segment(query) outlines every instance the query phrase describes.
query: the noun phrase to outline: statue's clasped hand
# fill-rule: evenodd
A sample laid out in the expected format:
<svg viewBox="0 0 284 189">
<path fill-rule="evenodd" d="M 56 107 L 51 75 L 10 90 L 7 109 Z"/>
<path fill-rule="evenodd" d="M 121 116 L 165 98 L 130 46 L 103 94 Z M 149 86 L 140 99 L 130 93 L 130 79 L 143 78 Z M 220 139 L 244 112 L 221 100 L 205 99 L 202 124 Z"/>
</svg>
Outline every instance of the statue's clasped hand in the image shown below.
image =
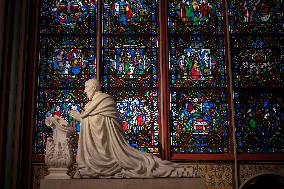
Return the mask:
<svg viewBox="0 0 284 189">
<path fill-rule="evenodd" d="M 71 109 L 70 114 L 73 118 L 74 119 L 77 121 L 81 121 L 81 114 L 77 111 L 72 110 Z"/>
</svg>

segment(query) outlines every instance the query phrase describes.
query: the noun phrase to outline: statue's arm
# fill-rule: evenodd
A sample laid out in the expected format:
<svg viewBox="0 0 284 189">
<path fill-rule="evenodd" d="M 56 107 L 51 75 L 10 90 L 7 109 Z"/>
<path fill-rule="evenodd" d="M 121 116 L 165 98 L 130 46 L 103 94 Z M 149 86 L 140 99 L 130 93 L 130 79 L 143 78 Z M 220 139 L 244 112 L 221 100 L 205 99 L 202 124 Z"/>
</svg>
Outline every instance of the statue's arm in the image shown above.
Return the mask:
<svg viewBox="0 0 284 189">
<path fill-rule="evenodd" d="M 81 122 L 82 120 L 81 114 L 77 111 L 75 111 L 71 110 L 70 113 L 70 114 L 73 118 L 74 119 L 77 121 Z"/>
</svg>

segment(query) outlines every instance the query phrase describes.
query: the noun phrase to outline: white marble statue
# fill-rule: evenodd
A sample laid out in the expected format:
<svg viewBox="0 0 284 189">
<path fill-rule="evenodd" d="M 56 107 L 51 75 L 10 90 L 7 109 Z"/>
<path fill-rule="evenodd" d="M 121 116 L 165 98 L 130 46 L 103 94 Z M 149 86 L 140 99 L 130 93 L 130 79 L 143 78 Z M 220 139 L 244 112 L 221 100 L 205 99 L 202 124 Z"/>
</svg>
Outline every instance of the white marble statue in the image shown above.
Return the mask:
<svg viewBox="0 0 284 189">
<path fill-rule="evenodd" d="M 60 117 L 56 116 L 53 117 L 51 116 L 47 117 L 46 116 L 45 123 L 46 125 L 51 127 L 53 131 L 53 136 L 47 138 L 46 148 L 45 163 L 48 165 L 49 175 L 46 176 L 45 179 L 66 179 L 70 178 L 67 174 L 68 168 L 73 162 L 73 155 L 71 146 L 69 144 L 69 136 L 75 131 L 74 128 L 70 127 L 66 121 Z"/>
<path fill-rule="evenodd" d="M 78 168 L 73 178 L 142 178 L 165 177 L 192 177 L 196 176 L 196 172 L 191 169 L 183 168 L 179 168 L 177 164 L 168 161 L 164 161 L 154 155 L 142 152 L 130 146 L 124 138 L 124 134 L 121 123 L 118 120 L 118 113 L 115 102 L 111 96 L 100 91 L 101 89 L 99 82 L 95 79 L 91 79 L 85 82 L 85 93 L 90 101 L 85 105 L 84 112 L 80 113 L 77 111 L 71 111 L 70 114 L 74 119 L 81 122 L 81 127 L 78 147 L 77 160 Z"/>
</svg>

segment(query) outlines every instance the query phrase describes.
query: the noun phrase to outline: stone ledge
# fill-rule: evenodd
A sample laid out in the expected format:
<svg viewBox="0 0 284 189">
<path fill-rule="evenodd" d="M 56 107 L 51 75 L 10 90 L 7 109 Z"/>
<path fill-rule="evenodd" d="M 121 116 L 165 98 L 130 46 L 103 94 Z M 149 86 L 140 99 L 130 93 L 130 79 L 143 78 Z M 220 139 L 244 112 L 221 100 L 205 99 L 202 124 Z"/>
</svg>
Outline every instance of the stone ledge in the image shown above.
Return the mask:
<svg viewBox="0 0 284 189">
<path fill-rule="evenodd" d="M 41 180 L 40 189 L 76 189 L 80 188 L 85 189 L 207 189 L 204 179 L 200 178 L 154 178 L 152 179 L 47 179 Z"/>
</svg>

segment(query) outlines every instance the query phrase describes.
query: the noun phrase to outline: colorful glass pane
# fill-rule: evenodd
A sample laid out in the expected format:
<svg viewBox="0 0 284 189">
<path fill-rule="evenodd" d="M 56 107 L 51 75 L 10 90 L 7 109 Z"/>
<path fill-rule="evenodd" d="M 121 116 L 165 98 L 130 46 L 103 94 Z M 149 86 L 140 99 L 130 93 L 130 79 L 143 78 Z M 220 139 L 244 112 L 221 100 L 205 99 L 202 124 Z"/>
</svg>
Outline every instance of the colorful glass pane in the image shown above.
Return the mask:
<svg viewBox="0 0 284 189">
<path fill-rule="evenodd" d="M 116 0 L 112 1 L 108 0 L 104 0 L 103 11 L 103 32 L 106 34 L 157 34 L 157 19 L 158 17 L 157 0 L 132 0 L 128 1 L 124 0 Z"/>
<path fill-rule="evenodd" d="M 221 14 L 223 10 L 223 5 L 221 0 L 212 2 L 200 0 L 184 0 L 180 1 L 169 1 L 169 13 L 168 26 L 170 35 L 169 44 L 169 63 L 170 109 L 170 124 L 171 153 L 229 153 L 229 137 L 228 110 L 226 90 L 227 85 L 226 78 L 224 40 L 224 20 Z"/>
<path fill-rule="evenodd" d="M 63 89 L 76 88 L 79 86 L 84 86 L 84 83 L 89 76 L 90 75 L 94 75 L 95 67 L 95 44 L 94 40 L 89 37 L 83 37 L 65 36 L 59 37 L 47 36 L 43 36 L 39 39 L 41 40 L 40 59 L 40 66 L 39 77 L 40 81 L 39 83 L 40 87 L 61 88 Z"/>
<path fill-rule="evenodd" d="M 283 63 L 284 57 L 283 34 L 283 0 L 277 0 L 270 1 L 266 0 L 251 1 L 244 0 L 230 0 L 230 13 L 229 22 L 230 22 L 232 66 L 234 90 L 235 116 L 238 150 L 239 153 L 263 153 L 284 152 L 283 131 L 283 126 L 284 114 L 282 106 L 284 98 L 280 91 L 283 91 L 283 76 L 284 70 Z"/>
<path fill-rule="evenodd" d="M 284 140 L 283 136 L 284 130 L 284 121 L 283 98 L 283 92 L 277 91 L 264 91 L 262 92 L 253 90 L 252 92 L 247 89 L 244 91 L 235 93 L 235 118 L 237 133 L 237 137 L 238 153 L 277 153 L 284 152 Z"/>
<path fill-rule="evenodd" d="M 40 33 L 59 33 L 80 34 L 91 34 L 95 33 L 96 11 L 96 1 L 94 0 L 41 0 L 41 26 Z"/>
<path fill-rule="evenodd" d="M 96 2 L 88 1 L 74 1 L 70 0 L 52 1 L 41 0 L 41 18 L 39 59 L 38 84 L 38 91 L 36 101 L 35 120 L 33 142 L 34 140 L 34 155 L 44 155 L 46 137 L 52 133 L 50 128 L 45 126 L 45 117 L 57 115 L 63 118 L 71 124 L 77 131 L 72 137 L 73 150 L 76 152 L 77 149 L 78 133 L 80 129 L 80 124 L 72 119 L 69 115 L 69 110 L 76 110 L 80 111 L 82 106 L 86 103 L 87 99 L 83 92 L 85 81 L 94 76 L 96 68 L 95 53 L 95 42 L 96 38 L 93 34 L 96 28 L 95 23 Z M 65 20 L 59 20 L 63 16 Z"/>
<path fill-rule="evenodd" d="M 283 87 L 284 82 L 283 77 L 280 76 L 284 74 L 284 69 L 283 65 L 284 59 L 284 47 L 281 43 L 284 39 L 284 35 L 276 35 L 254 36 L 250 34 L 244 36 L 235 35 L 231 37 L 232 45 L 232 55 L 233 69 L 234 75 L 233 75 L 235 87 Z"/>
<path fill-rule="evenodd" d="M 170 82 L 170 87 L 209 87 L 213 86 L 218 87 L 223 87 L 226 85 L 225 78 L 224 51 L 224 42 L 222 36 L 211 38 L 207 36 L 188 36 L 186 37 L 172 36 L 169 43 L 170 47 L 169 58 L 169 67 L 171 75 Z"/>
<path fill-rule="evenodd" d="M 220 22 L 223 18 L 221 14 L 223 9 L 222 4 L 222 0 L 208 1 L 210 0 L 172 0 L 168 2 L 169 6 L 168 11 L 169 9 L 169 21 L 168 25 L 170 33 L 177 33 L 181 34 L 189 32 L 193 34 L 200 34 L 209 33 L 214 34 L 223 33 L 223 26 L 221 22 Z"/>
<path fill-rule="evenodd" d="M 258 34 L 267 32 L 278 33 L 283 33 L 283 0 L 229 0 L 229 6 L 230 28 L 231 33 L 241 33 L 246 32 L 254 34 Z"/>
<path fill-rule="evenodd" d="M 103 60 L 104 64 L 103 85 L 104 90 L 115 98 L 120 115 L 124 131 L 129 144 L 139 149 L 150 153 L 159 154 L 159 144 L 158 105 L 158 76 L 159 72 L 157 58 L 158 60 L 157 48 L 158 46 L 157 37 L 121 36 L 117 36 L 115 37 L 103 37 Z"/>
<path fill-rule="evenodd" d="M 170 100 L 171 114 L 170 116 L 172 121 L 171 138 L 171 153 L 227 153 L 228 151 L 229 142 L 228 117 L 226 99 L 226 93 L 220 90 L 208 89 L 195 89 L 186 89 L 172 90 Z"/>
<path fill-rule="evenodd" d="M 127 38 L 121 37 L 111 37 L 103 39 L 104 45 L 103 53 L 104 57 L 104 78 L 106 78 L 106 82 L 104 82 L 104 88 L 115 87 L 124 87 L 124 85 L 131 88 L 148 87 L 157 87 L 158 83 L 158 77 L 157 54 L 157 41 L 156 37 L 150 37 L 146 38 L 136 37 Z"/>
</svg>

